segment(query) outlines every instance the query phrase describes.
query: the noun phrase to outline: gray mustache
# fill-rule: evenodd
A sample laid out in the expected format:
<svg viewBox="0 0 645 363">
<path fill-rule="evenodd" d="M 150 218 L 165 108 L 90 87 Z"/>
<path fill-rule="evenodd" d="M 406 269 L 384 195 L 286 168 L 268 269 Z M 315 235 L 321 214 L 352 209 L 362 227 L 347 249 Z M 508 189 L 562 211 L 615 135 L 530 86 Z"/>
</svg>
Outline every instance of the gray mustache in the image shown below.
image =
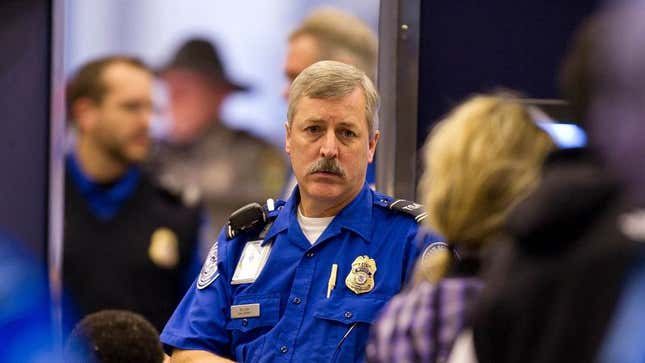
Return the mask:
<svg viewBox="0 0 645 363">
<path fill-rule="evenodd" d="M 308 168 L 308 174 L 311 174 L 319 172 L 323 172 L 330 173 L 343 177 L 345 176 L 345 172 L 338 163 L 336 159 L 330 159 L 324 158 L 318 160 Z"/>
</svg>

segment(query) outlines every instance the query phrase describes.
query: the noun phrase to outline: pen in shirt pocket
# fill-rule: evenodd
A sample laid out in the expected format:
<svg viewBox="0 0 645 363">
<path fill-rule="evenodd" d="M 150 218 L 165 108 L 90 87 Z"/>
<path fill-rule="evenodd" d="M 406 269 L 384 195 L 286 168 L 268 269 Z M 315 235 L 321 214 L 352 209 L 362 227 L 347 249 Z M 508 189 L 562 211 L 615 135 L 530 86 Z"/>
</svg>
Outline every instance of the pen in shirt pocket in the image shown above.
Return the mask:
<svg viewBox="0 0 645 363">
<path fill-rule="evenodd" d="M 337 276 L 338 265 L 336 264 L 332 264 L 330 277 L 329 278 L 327 290 L 326 298 L 329 299 L 332 291 L 335 287 Z"/>
</svg>

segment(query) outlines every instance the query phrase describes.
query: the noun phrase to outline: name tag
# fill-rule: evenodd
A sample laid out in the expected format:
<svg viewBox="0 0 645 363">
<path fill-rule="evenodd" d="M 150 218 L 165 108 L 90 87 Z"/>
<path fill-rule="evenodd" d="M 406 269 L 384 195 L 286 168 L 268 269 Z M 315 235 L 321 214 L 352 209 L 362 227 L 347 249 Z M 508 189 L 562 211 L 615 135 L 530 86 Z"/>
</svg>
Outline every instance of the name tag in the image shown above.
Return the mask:
<svg viewBox="0 0 645 363">
<path fill-rule="evenodd" d="M 248 283 L 252 283 L 256 280 L 263 268 L 268 258 L 271 248 L 271 244 L 262 245 L 262 240 L 248 241 L 243 250 L 233 275 L 231 282 L 232 285 Z"/>
<path fill-rule="evenodd" d="M 231 319 L 258 317 L 260 316 L 260 303 L 253 303 L 255 304 L 231 305 Z"/>
</svg>

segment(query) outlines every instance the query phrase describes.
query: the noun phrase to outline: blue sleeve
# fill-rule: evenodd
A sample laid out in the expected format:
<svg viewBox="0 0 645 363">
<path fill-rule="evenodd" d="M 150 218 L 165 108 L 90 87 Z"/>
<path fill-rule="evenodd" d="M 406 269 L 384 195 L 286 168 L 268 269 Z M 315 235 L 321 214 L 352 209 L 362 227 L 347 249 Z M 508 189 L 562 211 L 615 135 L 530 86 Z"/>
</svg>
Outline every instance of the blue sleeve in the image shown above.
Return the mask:
<svg viewBox="0 0 645 363">
<path fill-rule="evenodd" d="M 419 249 L 423 251 L 426 247 L 433 243 L 438 242 L 445 242 L 445 239 L 437 233 L 429 228 L 425 227 L 419 227 L 416 237 L 416 243 Z"/>
<path fill-rule="evenodd" d="M 436 242 L 444 242 L 443 238 L 433 231 L 427 228 L 418 226 L 409 237 L 413 241 L 410 245 L 410 249 L 406 263 L 406 268 L 405 283 L 409 282 L 412 277 L 416 263 L 421 254 L 425 249 L 428 246 Z"/>
<path fill-rule="evenodd" d="M 229 242 L 225 240 L 223 231 L 218 238 L 218 260 L 217 265 L 219 276 L 211 283 L 203 289 L 197 289 L 197 280 L 193 283 L 167 323 L 161 334 L 161 340 L 167 353 L 171 352 L 173 348 L 188 350 L 205 350 L 224 357 L 232 357 L 230 333 L 226 330 L 226 325 L 229 320 L 230 304 L 230 289 L 228 271 L 230 271 Z"/>
<path fill-rule="evenodd" d="M 208 209 L 202 208 L 199 217 L 199 225 L 195 243 L 192 245 L 196 247 L 192 251 L 189 262 L 182 276 L 182 290 L 184 291 L 188 290 L 192 283 L 199 274 L 208 250 L 211 246 L 212 242 L 212 236 L 214 232 L 212 221 L 208 214 Z"/>
</svg>

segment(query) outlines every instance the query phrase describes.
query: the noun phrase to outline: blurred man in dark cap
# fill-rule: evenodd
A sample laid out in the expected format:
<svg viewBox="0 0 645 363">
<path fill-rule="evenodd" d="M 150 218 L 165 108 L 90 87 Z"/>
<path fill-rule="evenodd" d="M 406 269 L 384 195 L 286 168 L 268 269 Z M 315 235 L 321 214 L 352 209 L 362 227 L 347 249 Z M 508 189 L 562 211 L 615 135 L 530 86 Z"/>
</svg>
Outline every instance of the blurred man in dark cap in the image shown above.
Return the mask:
<svg viewBox="0 0 645 363">
<path fill-rule="evenodd" d="M 259 201 L 278 196 L 286 176 L 286 158 L 279 149 L 247 132 L 231 129 L 222 122 L 220 113 L 224 100 L 234 92 L 247 91 L 248 87 L 231 80 L 226 73 L 217 50 L 209 41 L 202 39 L 191 39 L 182 45 L 172 59 L 159 73 L 168 88 L 170 101 L 169 107 L 172 120 L 169 137 L 158 146 L 150 165 L 162 185 L 181 194 L 185 204 L 192 205 L 201 200 L 207 206 L 210 216 L 209 221 L 214 231 L 220 228 L 234 209 L 251 201 Z"/>
<path fill-rule="evenodd" d="M 193 142 L 208 129 L 218 116 L 224 100 L 231 94 L 235 92 L 245 92 L 249 90 L 248 86 L 230 80 L 225 71 L 220 57 L 216 48 L 206 40 L 200 39 L 192 39 L 182 45 L 172 60 L 161 70 L 161 77 L 167 84 L 169 89 L 173 122 L 170 132 L 170 138 L 174 143 L 189 144 Z"/>
</svg>

